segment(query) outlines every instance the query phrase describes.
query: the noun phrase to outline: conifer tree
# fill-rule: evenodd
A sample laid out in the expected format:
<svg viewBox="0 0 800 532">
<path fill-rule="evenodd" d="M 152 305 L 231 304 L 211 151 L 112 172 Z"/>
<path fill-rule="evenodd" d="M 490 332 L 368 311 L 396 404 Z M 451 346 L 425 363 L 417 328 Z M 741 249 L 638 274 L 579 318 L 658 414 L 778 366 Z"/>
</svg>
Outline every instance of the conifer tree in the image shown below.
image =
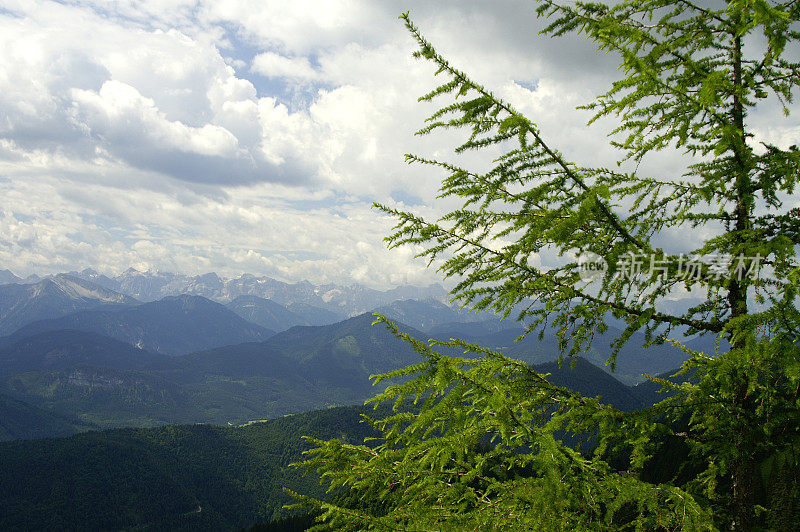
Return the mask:
<svg viewBox="0 0 800 532">
<path fill-rule="evenodd" d="M 671 380 L 649 377 L 669 391 L 662 402 L 638 412 L 624 412 L 556 386 L 524 364 L 462 340 L 420 342 L 401 333 L 386 319 L 377 318 L 422 355 L 423 362 L 374 379 L 396 379 L 374 402 L 395 401 L 396 414 L 371 421 L 385 436 L 373 445 L 348 445 L 335 441 L 316 441 L 304 466 L 318 469 L 333 490 L 348 489 L 350 503 L 325 503 L 297 495 L 302 503 L 320 506 L 327 524 L 342 528 L 431 529 L 725 529 L 748 530 L 789 519 L 781 511 L 796 507 L 796 475 L 781 475 L 781 498 L 769 498 L 770 471 L 797 471 L 800 424 L 800 315 L 798 311 L 800 220 L 795 193 L 800 157 L 799 149 L 756 142 L 747 118 L 763 103 L 778 102 L 787 116 L 800 80 L 800 64 L 790 58 L 797 48 L 800 1 L 732 0 L 715 7 L 690 0 L 626 0 L 607 4 L 538 0 L 537 14 L 549 19 L 544 34 L 556 37 L 577 31 L 621 58 L 621 78 L 585 108 L 618 121 L 611 140 L 622 161 L 639 162 L 655 151 L 677 147 L 693 160 L 682 175 L 652 176 L 568 160 L 536 125 L 536 117 L 525 116 L 443 58 L 406 15 L 401 16 L 419 48 L 415 56 L 434 63 L 443 82 L 420 100 L 448 99 L 419 133 L 428 135 L 445 128 L 464 129 L 468 138 L 455 150 L 501 151 L 487 172 L 477 172 L 446 161 L 408 154 L 407 160 L 445 173 L 440 195 L 459 198 L 463 206 L 434 221 L 378 204 L 377 208 L 399 220 L 388 245 L 421 244 L 423 259 L 440 261 L 442 274 L 457 281 L 451 296 L 466 307 L 491 310 L 524 323 L 528 335 L 555 329 L 564 356 L 578 356 L 612 317 L 628 324 L 608 355 L 612 368 L 619 348 L 640 330 L 650 345 L 697 333 L 727 340 L 731 348 L 711 356 L 685 348 L 688 360 Z M 655 482 L 643 472 L 656 467 L 666 441 L 681 443 L 695 472 Z M 536 267 L 529 257 L 544 251 L 603 258 L 610 267 L 588 284 L 580 260 L 547 269 Z M 662 250 L 653 237 L 673 227 L 713 234 L 694 249 Z M 680 314 L 666 312 L 658 302 L 681 288 L 705 293 L 703 302 Z M 629 474 L 616 474 L 608 463 L 615 453 L 629 459 Z M 464 357 L 447 356 L 443 347 L 462 349 Z"/>
</svg>

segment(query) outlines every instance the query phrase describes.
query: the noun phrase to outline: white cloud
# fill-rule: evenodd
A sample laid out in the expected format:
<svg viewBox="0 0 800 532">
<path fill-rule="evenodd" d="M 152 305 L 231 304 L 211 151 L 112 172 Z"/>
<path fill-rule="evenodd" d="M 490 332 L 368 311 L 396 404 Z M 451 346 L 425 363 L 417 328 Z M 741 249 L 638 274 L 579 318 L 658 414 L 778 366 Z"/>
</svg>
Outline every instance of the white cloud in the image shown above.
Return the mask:
<svg viewBox="0 0 800 532">
<path fill-rule="evenodd" d="M 291 58 L 280 55 L 273 52 L 264 52 L 254 57 L 251 70 L 266 77 L 287 78 L 291 80 L 308 81 L 314 80 L 320 77 L 319 73 L 312 67 L 308 59 L 304 57 L 295 58 Z"/>
<path fill-rule="evenodd" d="M 400 10 L 394 3 L 362 0 L 281 2 L 277 0 L 94 0 L 69 2 L 6 0 L 0 20 L 0 162 L 0 263 L 24 273 L 84 265 L 112 271 L 134 266 L 197 272 L 207 268 L 233 274 L 246 270 L 295 280 L 338 281 L 356 280 L 376 284 L 437 279 L 409 250 L 387 251 L 382 241 L 392 222 L 369 209 L 371 200 L 393 203 L 392 196 L 421 199 L 415 209 L 433 218 L 451 204 L 434 198 L 442 175 L 431 168 L 404 165 L 403 154 L 409 152 L 477 165 L 487 165 L 487 157 L 471 153 L 456 157 L 451 149 L 465 134 L 452 132 L 417 138 L 413 134 L 433 107 L 416 100 L 436 84 L 431 64 L 410 58 L 414 44 L 396 18 Z M 599 54 L 580 36 L 554 40 L 537 35 L 542 26 L 528 1 L 468 2 L 454 0 L 434 3 L 414 1 L 409 7 L 423 32 L 452 62 L 530 116 L 558 149 L 582 164 L 612 164 L 617 156 L 606 143 L 610 121 L 587 129 L 588 114 L 574 111 L 618 77 L 614 56 Z M 777 126 L 770 117 L 751 117 L 761 130 L 758 138 L 786 144 L 797 131 L 797 121 Z M 680 172 L 681 165 L 673 153 L 664 153 L 641 167 L 649 172 Z"/>
<path fill-rule="evenodd" d="M 378 215 L 362 203 L 345 200 L 334 208 L 329 207 L 330 192 L 319 192 L 309 197 L 298 197 L 294 188 L 266 185 L 249 189 L 233 188 L 223 202 L 200 195 L 176 196 L 173 192 L 155 193 L 149 190 L 133 189 L 122 194 L 116 189 L 101 185 L 87 185 L 76 190 L 48 177 L 4 184 L 6 196 L 14 206 L 14 212 L 0 211 L 0 230 L 4 236 L 0 249 L 3 267 L 19 273 L 29 273 L 31 264 L 39 274 L 80 267 L 92 267 L 111 272 L 118 272 L 131 265 L 141 269 L 168 269 L 194 273 L 215 270 L 221 274 L 234 276 L 246 272 L 262 273 L 288 280 L 308 279 L 316 283 L 361 281 L 373 285 L 386 285 L 403 278 L 423 284 L 435 281 L 436 277 L 420 264 L 410 261 L 411 249 L 386 252 L 380 238 L 389 230 L 390 221 Z M 46 192 L 48 199 L 46 208 L 33 196 L 32 191 Z"/>
<path fill-rule="evenodd" d="M 235 136 L 222 127 L 207 123 L 200 127 L 190 127 L 178 121 L 170 121 L 155 105 L 153 100 L 142 96 L 137 89 L 119 81 L 109 80 L 104 83 L 98 92 L 77 89 L 73 89 L 72 94 L 76 122 L 87 129 L 88 135 L 99 137 L 110 149 L 130 143 L 138 146 L 139 152 L 178 151 L 209 156 L 234 157 L 238 143 Z"/>
<path fill-rule="evenodd" d="M 201 18 L 213 24 L 222 22 L 235 24 L 240 32 L 263 48 L 275 48 L 289 55 L 311 53 L 325 47 L 337 47 L 355 38 L 372 42 L 380 41 L 383 28 L 375 25 L 376 18 L 381 16 L 387 6 L 366 0 L 341 0 L 334 2 L 327 0 L 298 0 L 290 2 L 279 0 L 216 0 L 202 3 Z"/>
</svg>

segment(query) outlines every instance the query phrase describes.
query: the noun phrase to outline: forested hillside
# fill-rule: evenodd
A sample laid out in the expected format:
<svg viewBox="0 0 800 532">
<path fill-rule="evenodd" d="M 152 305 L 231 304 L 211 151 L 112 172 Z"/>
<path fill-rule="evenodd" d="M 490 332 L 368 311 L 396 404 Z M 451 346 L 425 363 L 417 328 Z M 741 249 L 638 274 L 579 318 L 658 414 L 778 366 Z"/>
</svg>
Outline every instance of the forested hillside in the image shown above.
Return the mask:
<svg viewBox="0 0 800 532">
<path fill-rule="evenodd" d="M 305 476 L 287 464 L 300 460 L 302 451 L 310 447 L 299 436 L 306 435 L 322 438 L 336 438 L 357 443 L 373 433 L 368 424 L 359 422 L 361 413 L 372 413 L 372 407 L 344 407 L 306 413 L 234 428 L 205 425 L 170 426 L 147 429 L 125 429 L 86 433 L 64 438 L 0 443 L 0 463 L 4 472 L 0 477 L 0 525 L 1 530 L 106 530 L 129 529 L 152 530 L 236 530 L 290 514 L 281 507 L 292 500 L 283 491 L 283 486 L 322 496 L 323 492 L 315 475 Z"/>
<path fill-rule="evenodd" d="M 0 441 L 23 439 L 31 439 L 71 435 L 75 433 L 92 429 L 97 427 L 77 419 L 59 415 L 44 409 L 36 407 L 0 393 Z"/>
</svg>

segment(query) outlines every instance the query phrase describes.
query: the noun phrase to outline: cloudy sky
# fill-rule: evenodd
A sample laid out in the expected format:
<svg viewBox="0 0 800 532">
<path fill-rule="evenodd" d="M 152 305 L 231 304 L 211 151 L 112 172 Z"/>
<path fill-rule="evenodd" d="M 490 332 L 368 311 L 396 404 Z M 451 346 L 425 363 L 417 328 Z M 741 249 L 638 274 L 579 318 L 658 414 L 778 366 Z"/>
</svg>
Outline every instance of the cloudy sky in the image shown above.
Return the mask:
<svg viewBox="0 0 800 532">
<path fill-rule="evenodd" d="M 536 35 L 541 26 L 530 1 L 453 2 L 209 0 L 90 0 L 80 1 L 0 0 L 0 267 L 25 276 L 88 267 L 112 274 L 130 267 L 192 273 L 214 271 L 230 277 L 246 272 L 292 281 L 363 283 L 379 288 L 404 282 L 423 284 L 439 280 L 410 249 L 387 251 L 382 240 L 393 224 L 370 208 L 373 201 L 397 205 L 431 217 L 448 207 L 435 198 L 441 174 L 404 164 L 404 152 L 447 158 L 459 135 L 413 136 L 431 109 L 416 100 L 434 85 L 432 66 L 410 58 L 415 45 L 396 16 L 407 9 L 432 43 L 456 64 L 529 115 L 564 153 L 586 164 L 610 164 L 615 156 L 606 146 L 604 124 L 586 129 L 587 115 L 573 108 L 589 101 L 616 77 L 616 58 L 598 53 L 580 38 L 552 40 Z M 761 134 L 773 141 L 798 136 L 797 122 L 779 127 L 764 119 Z M 678 166 L 664 155 L 650 164 L 663 170 Z"/>
</svg>

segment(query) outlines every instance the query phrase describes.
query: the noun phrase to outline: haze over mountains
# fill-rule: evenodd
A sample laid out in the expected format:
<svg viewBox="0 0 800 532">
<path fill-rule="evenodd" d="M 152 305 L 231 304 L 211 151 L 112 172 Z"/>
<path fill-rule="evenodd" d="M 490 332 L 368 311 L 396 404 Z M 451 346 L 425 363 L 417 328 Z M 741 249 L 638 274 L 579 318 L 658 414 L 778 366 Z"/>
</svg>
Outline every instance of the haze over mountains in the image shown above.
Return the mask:
<svg viewBox="0 0 800 532">
<path fill-rule="evenodd" d="M 450 304 L 441 285 L 422 288 L 408 286 L 382 291 L 356 286 L 315 286 L 307 282 L 293 284 L 247 275 L 225 281 L 213 273 L 199 276 L 130 271 L 113 278 L 89 270 L 24 281 L 6 271 L 1 279 L 12 279 L 0 287 L 0 439 L 59 435 L 92 428 L 143 427 L 175 423 L 238 424 L 321 408 L 362 403 L 377 392 L 368 377 L 418 362 L 421 356 L 380 326 L 373 326 L 372 310 L 385 314 L 413 336 L 422 339 L 459 337 L 553 371 L 559 348 L 553 334 L 516 341 L 522 329 L 518 323 L 486 313 L 471 313 Z M 670 344 L 641 349 L 645 337 L 635 335 L 620 353 L 615 374 L 603 366 L 610 352 L 610 340 L 620 332 L 611 327 L 608 334 L 601 334 L 575 369 L 564 373 L 565 384 L 628 408 L 636 402 L 633 385 L 642 380 L 641 373 L 663 373 L 679 366 L 685 355 Z M 699 338 L 692 346 L 709 351 L 709 340 Z"/>
<path fill-rule="evenodd" d="M 275 334 L 274 330 L 268 329 L 247 321 L 220 304 L 199 296 L 182 295 L 166 297 L 158 301 L 111 310 L 87 310 L 52 319 L 38 320 L 22 327 L 8 337 L 11 342 L 47 331 L 76 330 L 97 333 L 129 343 L 137 348 L 162 354 L 179 355 L 226 345 L 263 340 Z"/>
<path fill-rule="evenodd" d="M 280 331 L 299 325 L 324 325 L 334 323 L 341 320 L 343 316 L 331 311 L 322 308 L 301 304 L 282 305 L 271 300 L 252 295 L 241 295 L 225 305 L 227 308 L 246 320 L 259 325 L 265 328 Z"/>
<path fill-rule="evenodd" d="M 221 278 L 214 272 L 194 276 L 165 272 L 140 272 L 132 267 L 117 276 L 110 277 L 90 269 L 69 272 L 49 277 L 53 278 L 67 276 L 88 281 L 100 287 L 126 295 L 142 302 L 156 301 L 165 297 L 185 294 L 202 296 L 218 302 L 229 302 L 242 295 L 258 296 L 290 307 L 294 305 L 309 305 L 336 313 L 341 318 L 354 316 L 399 299 L 422 299 L 433 298 L 443 301 L 448 301 L 447 292 L 441 285 L 435 284 L 428 287 L 402 286 L 383 291 L 372 289 L 356 284 L 348 286 L 331 284 L 315 286 L 308 282 L 286 283 L 269 277 L 246 274 L 230 279 Z M 13 283 L 32 284 L 40 282 L 41 278 L 34 275 L 22 280 L 7 269 L 0 272 L 0 285 Z"/>
</svg>

